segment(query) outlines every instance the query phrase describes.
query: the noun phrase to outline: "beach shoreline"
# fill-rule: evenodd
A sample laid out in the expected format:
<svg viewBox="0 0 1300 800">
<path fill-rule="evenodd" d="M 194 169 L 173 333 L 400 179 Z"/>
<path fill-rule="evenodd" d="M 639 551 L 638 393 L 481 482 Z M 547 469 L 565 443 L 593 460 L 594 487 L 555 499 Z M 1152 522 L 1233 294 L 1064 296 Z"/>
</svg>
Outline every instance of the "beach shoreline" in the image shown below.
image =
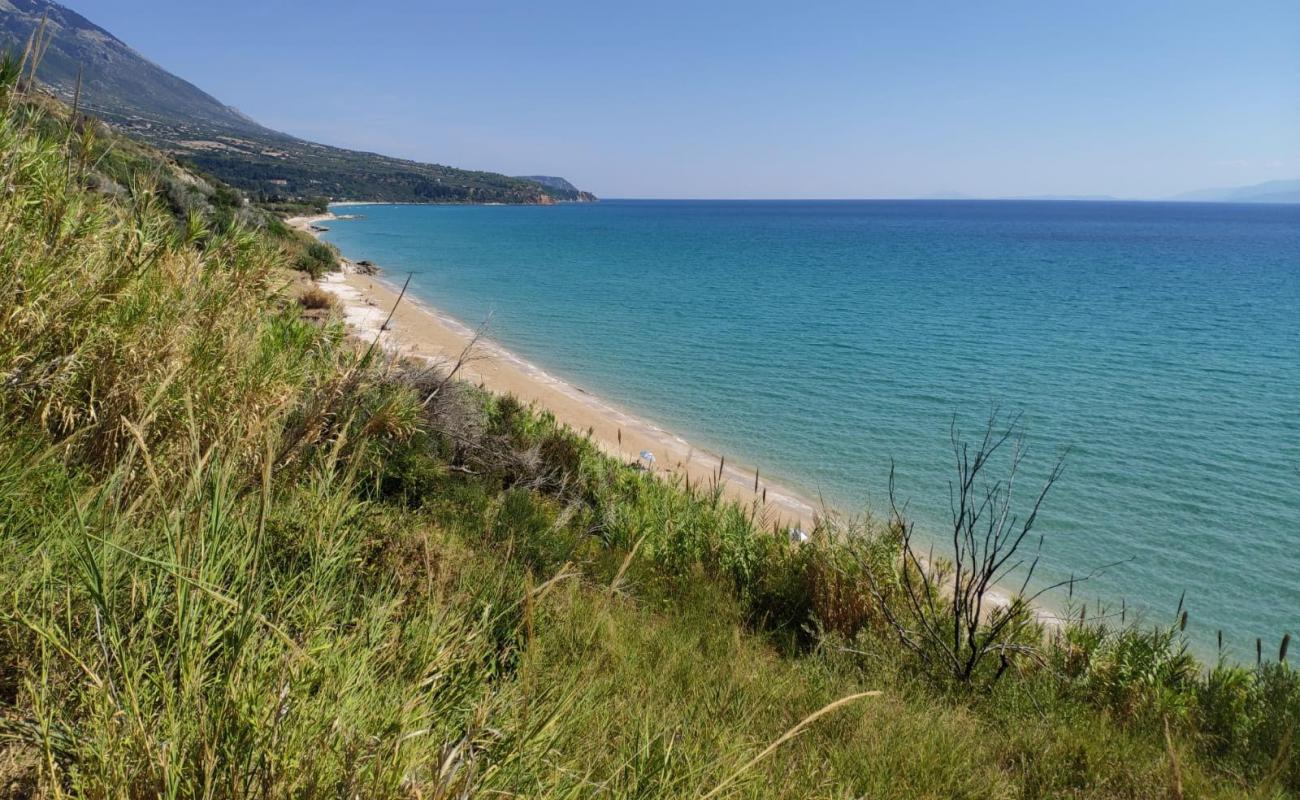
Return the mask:
<svg viewBox="0 0 1300 800">
<path fill-rule="evenodd" d="M 493 392 L 512 394 L 525 403 L 551 413 L 558 422 L 581 434 L 588 434 L 603 452 L 624 462 L 647 463 L 639 457 L 644 450 L 653 454 L 652 472 L 665 477 L 678 476 L 699 487 L 721 486 L 724 498 L 754 509 L 764 527 L 811 529 L 832 512 L 787 487 L 771 481 L 755 470 L 693 445 L 689 441 L 523 359 L 464 323 L 407 294 L 398 302 L 400 289 L 379 276 L 358 273 L 355 262 L 346 256 L 341 259 L 341 271 L 325 275 L 318 284 L 338 298 L 347 324 L 356 335 L 377 340 L 388 353 L 450 367 L 473 344 L 472 358 L 461 367 L 460 377 Z M 285 223 L 319 238 L 319 231 L 312 228 L 341 217 L 332 212 L 289 218 Z M 383 327 L 391 312 L 388 328 Z"/>
<path fill-rule="evenodd" d="M 358 272 L 357 262 L 341 254 L 340 271 L 324 275 L 317 284 L 337 297 L 350 330 L 357 336 L 378 341 L 388 353 L 440 366 L 452 366 L 473 342 L 474 356 L 460 368 L 461 378 L 498 394 L 512 394 L 527 404 L 552 414 L 558 422 L 581 434 L 588 434 L 603 452 L 624 462 L 644 463 L 639 454 L 647 450 L 656 457 L 650 471 L 663 478 L 680 477 L 699 487 L 721 486 L 724 498 L 755 510 L 756 518 L 763 528 L 813 531 L 820 523 L 839 528 L 844 514 L 765 477 L 753 467 L 728 461 L 722 456 L 698 447 L 683 438 L 525 360 L 464 323 L 409 293 L 398 302 L 401 289 L 378 275 Z M 286 223 L 319 239 L 321 223 L 344 219 L 349 215 L 330 213 L 290 218 Z M 1032 609 L 1037 620 L 1051 630 L 1064 621 L 1059 612 L 1041 598 Z M 987 599 L 993 608 L 1009 607 L 1015 592 L 1004 586 L 992 587 Z M 362 203 L 330 204 L 351 207 Z"/>
</svg>

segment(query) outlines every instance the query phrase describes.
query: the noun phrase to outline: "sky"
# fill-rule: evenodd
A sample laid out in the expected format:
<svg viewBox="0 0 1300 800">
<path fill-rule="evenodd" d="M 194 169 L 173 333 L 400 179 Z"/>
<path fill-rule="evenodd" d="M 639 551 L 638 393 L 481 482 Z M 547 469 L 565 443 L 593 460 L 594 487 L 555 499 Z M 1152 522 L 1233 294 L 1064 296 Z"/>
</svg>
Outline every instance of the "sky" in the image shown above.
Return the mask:
<svg viewBox="0 0 1300 800">
<path fill-rule="evenodd" d="M 557 174 L 603 197 L 760 198 L 1088 195 L 1148 198 L 1208 187 L 1300 178 L 1300 4 L 1297 0 L 1069 2 L 1050 0 L 791 2 L 480 0 L 415 2 L 406 0 L 226 0 L 216 3 L 163 0 L 63 0 L 162 66 L 272 128 L 328 144 L 507 174 Z"/>
</svg>

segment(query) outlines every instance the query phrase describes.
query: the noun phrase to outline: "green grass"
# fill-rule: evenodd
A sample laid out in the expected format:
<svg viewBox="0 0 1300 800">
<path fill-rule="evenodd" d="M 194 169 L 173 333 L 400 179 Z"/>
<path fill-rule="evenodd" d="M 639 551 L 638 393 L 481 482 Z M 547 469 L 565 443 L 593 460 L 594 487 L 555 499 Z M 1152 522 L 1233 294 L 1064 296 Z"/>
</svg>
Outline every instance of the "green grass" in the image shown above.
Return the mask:
<svg viewBox="0 0 1300 800">
<path fill-rule="evenodd" d="M 241 202 L 171 203 L 167 181 L 191 185 L 181 169 L 119 139 L 69 137 L 66 111 L 1 92 L 0 229 L 0 796 L 705 797 L 1042 798 L 1279 797 L 1300 789 L 1300 680 L 1285 662 L 1203 669 L 1184 654 L 1180 629 L 1080 623 L 1045 639 L 998 682 L 973 689 L 927 667 L 923 656 L 899 644 L 880 604 L 898 602 L 897 526 L 869 524 L 851 539 L 823 530 L 800 548 L 712 490 L 657 479 L 608 458 L 541 412 L 386 361 L 346 340 L 340 322 L 311 323 L 287 291 L 297 255 L 276 225 L 226 212 Z M 875 690 L 806 723 L 821 708 Z"/>
</svg>

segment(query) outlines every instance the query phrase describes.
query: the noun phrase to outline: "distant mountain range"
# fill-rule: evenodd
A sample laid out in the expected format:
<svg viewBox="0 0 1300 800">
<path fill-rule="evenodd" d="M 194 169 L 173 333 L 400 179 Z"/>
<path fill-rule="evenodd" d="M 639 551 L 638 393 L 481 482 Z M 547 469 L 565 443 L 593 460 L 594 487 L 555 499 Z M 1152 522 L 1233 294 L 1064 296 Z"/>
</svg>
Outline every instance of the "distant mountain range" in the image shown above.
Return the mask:
<svg viewBox="0 0 1300 800">
<path fill-rule="evenodd" d="M 263 200 L 321 197 L 408 202 L 475 202 L 544 203 L 596 200 L 564 179 L 545 176 L 521 178 L 406 160 L 312 143 L 266 127 L 146 59 L 108 31 L 52 0 L 0 0 L 0 49 L 20 54 L 44 17 L 50 39 L 36 77 L 53 92 L 71 103 L 80 69 L 82 74 L 81 107 L 127 132 Z"/>
<path fill-rule="evenodd" d="M 1168 199 L 1177 201 L 1210 202 L 1265 203 L 1300 203 L 1300 180 L 1275 180 L 1243 187 L 1205 189 L 1179 194 Z"/>
<path fill-rule="evenodd" d="M 1168 202 L 1282 203 L 1300 203 L 1300 180 L 1275 180 L 1242 187 L 1203 189 L 1157 199 Z M 1119 202 L 1147 200 L 1151 198 L 1124 198 L 1106 195 L 1048 195 L 984 197 L 948 192 L 928 196 L 923 199 L 942 200 L 973 200 L 977 199 L 1027 201 Z"/>
</svg>

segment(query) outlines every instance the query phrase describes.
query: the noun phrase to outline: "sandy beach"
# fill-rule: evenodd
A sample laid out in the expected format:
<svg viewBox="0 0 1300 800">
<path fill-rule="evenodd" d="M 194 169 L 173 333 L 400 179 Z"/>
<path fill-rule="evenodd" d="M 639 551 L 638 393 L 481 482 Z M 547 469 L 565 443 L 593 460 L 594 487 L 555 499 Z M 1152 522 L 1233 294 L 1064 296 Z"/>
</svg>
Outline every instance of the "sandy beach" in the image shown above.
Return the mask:
<svg viewBox="0 0 1300 800">
<path fill-rule="evenodd" d="M 639 461 L 643 450 L 655 455 L 652 471 L 663 476 L 688 476 L 693 485 L 711 486 L 720 479 L 724 496 L 747 507 L 757 503 L 765 527 L 797 527 L 811 531 L 822 517 L 835 516 L 830 509 L 759 474 L 756 482 L 755 469 L 695 446 L 683 438 L 617 407 L 612 403 L 542 370 L 492 341 L 489 330 L 474 343 L 472 358 L 459 371 L 463 379 L 497 393 L 509 393 L 527 403 L 551 412 L 559 422 L 582 434 L 588 432 L 605 453 L 625 461 Z M 475 337 L 475 330 L 407 293 L 398 304 L 400 284 L 393 286 L 394 276 L 363 275 L 351 259 L 343 257 L 340 271 L 326 275 L 317 284 L 337 296 L 350 330 L 370 342 L 378 335 L 381 346 L 391 353 L 440 365 L 453 365 Z M 331 214 L 286 219 L 287 224 L 317 236 L 314 227 L 341 217 Z M 988 598 L 994 608 L 1009 605 L 1012 592 L 999 586 Z M 1059 621 L 1055 612 L 1041 603 L 1034 610 L 1040 621 L 1051 626 Z M 392 316 L 387 329 L 382 329 L 391 312 Z"/>
<path fill-rule="evenodd" d="M 460 370 L 462 378 L 497 393 L 507 393 L 552 413 L 558 421 L 581 433 L 588 432 L 604 452 L 625 461 L 637 461 L 644 450 L 654 454 L 653 472 L 688 476 L 693 485 L 709 486 L 720 479 L 725 497 L 747 506 L 757 502 L 766 526 L 796 526 L 811 529 L 821 508 L 816 503 L 768 480 L 756 471 L 695 447 L 691 443 L 525 361 L 490 340 L 490 330 L 474 344 L 472 359 Z M 407 294 L 398 304 L 399 288 L 378 276 L 359 274 L 352 261 L 344 258 L 341 271 L 327 275 L 319 284 L 339 298 L 348 325 L 357 335 L 370 339 L 379 336 L 381 345 L 392 354 L 452 365 L 473 341 L 475 330 Z M 287 219 L 287 224 L 316 235 L 312 228 L 337 218 L 332 214 Z M 381 330 L 391 311 L 393 316 L 387 330 Z"/>
</svg>

